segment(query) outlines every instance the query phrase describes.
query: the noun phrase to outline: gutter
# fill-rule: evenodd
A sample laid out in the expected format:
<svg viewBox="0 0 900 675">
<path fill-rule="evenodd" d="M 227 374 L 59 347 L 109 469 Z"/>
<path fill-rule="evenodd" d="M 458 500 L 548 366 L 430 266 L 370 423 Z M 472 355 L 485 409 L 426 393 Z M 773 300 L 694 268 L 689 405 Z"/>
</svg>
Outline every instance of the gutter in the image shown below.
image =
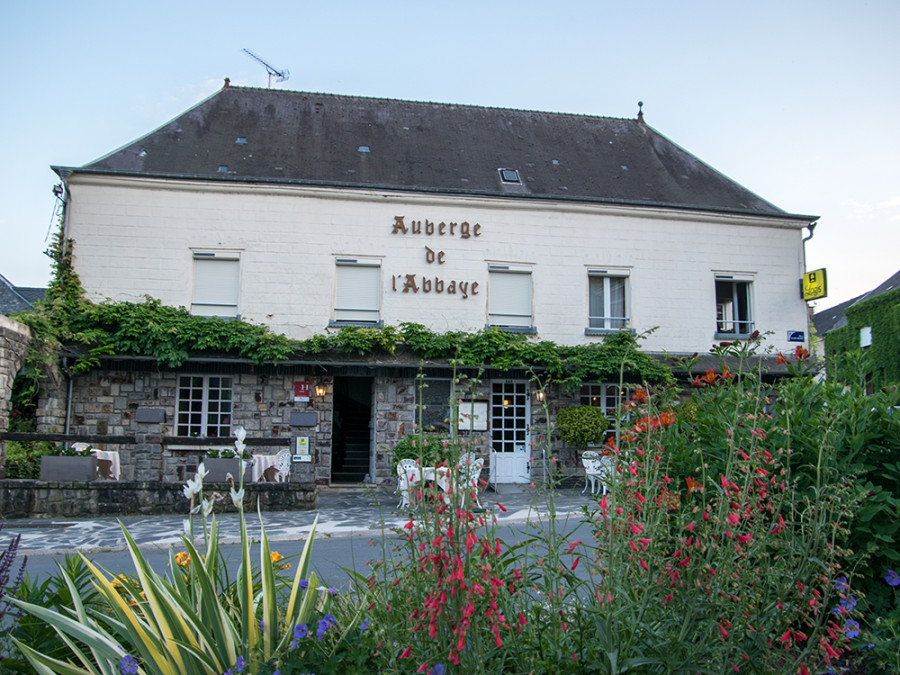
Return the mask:
<svg viewBox="0 0 900 675">
<path fill-rule="evenodd" d="M 468 190 L 447 188 L 356 183 L 352 182 L 239 176 L 212 176 L 208 174 L 183 174 L 160 172 L 141 172 L 111 169 L 81 168 L 50 166 L 65 181 L 74 173 L 122 177 L 196 181 L 216 183 L 228 183 L 295 186 L 384 191 L 457 196 L 486 197 L 517 201 L 528 199 L 539 201 L 551 201 L 651 208 L 758 217 L 764 218 L 796 220 L 809 223 L 818 220 L 819 216 L 783 213 L 768 213 L 730 207 L 648 201 L 599 197 L 566 195 L 523 193 L 508 194 L 482 190 Z"/>
</svg>

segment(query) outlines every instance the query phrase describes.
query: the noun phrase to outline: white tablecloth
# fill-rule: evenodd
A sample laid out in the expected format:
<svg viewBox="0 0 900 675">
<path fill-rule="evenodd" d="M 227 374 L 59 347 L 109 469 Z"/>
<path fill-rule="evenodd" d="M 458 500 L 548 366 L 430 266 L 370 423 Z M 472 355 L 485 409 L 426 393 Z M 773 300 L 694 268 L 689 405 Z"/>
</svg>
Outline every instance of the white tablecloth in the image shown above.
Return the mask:
<svg viewBox="0 0 900 675">
<path fill-rule="evenodd" d="M 258 482 L 263 480 L 263 475 L 268 468 L 275 466 L 277 466 L 277 455 L 254 455 L 251 470 L 251 482 Z"/>
<path fill-rule="evenodd" d="M 118 480 L 120 477 L 120 465 L 119 452 L 113 451 L 92 450 L 91 452 L 96 456 L 98 460 L 109 460 L 111 463 L 111 472 L 114 480 Z"/>
</svg>

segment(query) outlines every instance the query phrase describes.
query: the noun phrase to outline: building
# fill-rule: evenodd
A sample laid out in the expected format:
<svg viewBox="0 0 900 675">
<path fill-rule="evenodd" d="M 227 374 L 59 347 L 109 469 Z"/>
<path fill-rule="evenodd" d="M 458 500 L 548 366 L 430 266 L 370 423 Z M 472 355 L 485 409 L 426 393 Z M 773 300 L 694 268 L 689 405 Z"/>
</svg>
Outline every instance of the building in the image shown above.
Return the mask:
<svg viewBox="0 0 900 675">
<path fill-rule="evenodd" d="M 45 289 L 41 288 L 27 287 L 19 287 L 15 286 L 7 279 L 0 274 L 0 314 L 8 316 L 33 309 L 34 303 L 39 300 L 43 299 L 44 295 Z"/>
<path fill-rule="evenodd" d="M 807 306 L 798 293 L 798 280 L 805 270 L 802 236 L 815 217 L 786 213 L 713 169 L 648 126 L 641 115 L 626 119 L 235 87 L 225 87 L 157 130 L 81 168 L 55 167 L 64 184 L 65 236 L 74 242 L 74 265 L 91 300 L 139 300 L 148 296 L 197 314 L 241 318 L 300 340 L 345 326 L 377 326 L 416 322 L 436 331 L 479 331 L 490 325 L 564 345 L 596 344 L 620 330 L 653 331 L 642 347 L 653 354 L 705 353 L 713 343 L 760 331 L 777 351 L 806 341 Z M 314 412 L 308 432 L 320 484 L 362 479 L 390 480 L 390 447 L 415 425 L 416 364 L 395 360 L 282 364 L 268 369 L 223 360 L 193 359 L 173 370 L 135 358 L 106 358 L 102 367 L 75 379 L 65 424 L 76 433 L 128 434 L 136 407 L 154 406 L 166 411 L 166 432 L 178 437 L 229 435 L 232 424 L 243 424 L 250 434 L 275 438 L 290 433 L 297 412 Z M 479 389 L 468 394 L 483 414 L 483 441 L 472 442 L 488 460 L 492 482 L 529 481 L 531 426 L 536 420 L 527 373 L 488 372 Z M 122 460 L 139 477 L 159 472 L 176 480 L 197 461 L 196 453 L 173 445 L 162 464 L 137 457 Z M 451 373 L 446 364 L 429 364 L 430 392 L 442 418 Z M 608 382 L 588 383 L 584 400 L 603 400 Z M 560 394 L 557 406 L 579 399 Z"/>
<path fill-rule="evenodd" d="M 877 387 L 900 383 L 900 270 L 875 288 L 849 300 L 815 314 L 813 322 L 817 336 L 823 340 L 826 361 L 834 363 L 842 354 L 860 349 L 867 353 L 869 362 L 866 374 L 868 388 L 871 392 Z M 841 375 L 829 367 L 829 376 Z"/>
</svg>

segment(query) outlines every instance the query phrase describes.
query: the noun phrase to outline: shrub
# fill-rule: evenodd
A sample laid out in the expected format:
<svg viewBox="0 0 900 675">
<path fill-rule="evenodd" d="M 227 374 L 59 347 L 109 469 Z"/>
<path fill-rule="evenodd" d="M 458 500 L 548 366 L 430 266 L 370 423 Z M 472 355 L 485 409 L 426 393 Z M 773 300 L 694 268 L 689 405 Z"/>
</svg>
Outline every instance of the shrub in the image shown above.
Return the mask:
<svg viewBox="0 0 900 675">
<path fill-rule="evenodd" d="M 559 411 L 556 418 L 556 427 L 560 439 L 568 445 L 579 448 L 583 448 L 602 443 L 604 439 L 604 435 L 609 426 L 609 421 L 600 408 L 586 405 L 564 408 Z"/>
</svg>

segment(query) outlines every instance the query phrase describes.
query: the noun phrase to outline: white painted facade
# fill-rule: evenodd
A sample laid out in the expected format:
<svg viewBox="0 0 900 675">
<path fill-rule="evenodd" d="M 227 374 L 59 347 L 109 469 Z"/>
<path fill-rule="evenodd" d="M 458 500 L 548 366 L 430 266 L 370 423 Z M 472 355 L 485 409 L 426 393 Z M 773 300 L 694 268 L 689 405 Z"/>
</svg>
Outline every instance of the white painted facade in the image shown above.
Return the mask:
<svg viewBox="0 0 900 675">
<path fill-rule="evenodd" d="M 149 295 L 168 305 L 191 307 L 196 253 L 222 253 L 239 259 L 237 313 L 245 320 L 264 324 L 295 339 L 325 332 L 334 317 L 337 260 L 367 261 L 380 266 L 379 318 L 386 326 L 415 321 L 437 331 L 478 331 L 488 324 L 491 264 L 531 271 L 532 319 L 536 338 L 571 345 L 602 341 L 602 335 L 587 335 L 589 270 L 601 270 L 626 275 L 628 326 L 638 333 L 657 328 L 643 344 L 647 352 L 702 353 L 716 342 L 715 274 L 728 274 L 749 282 L 753 324 L 776 350 L 794 349 L 796 342 L 788 342 L 788 331 L 807 331 L 807 309 L 797 283 L 804 271 L 802 222 L 794 219 L 515 198 L 482 198 L 380 191 L 132 178 L 74 173 L 70 178 L 66 234 L 74 240 L 74 265 L 91 300 L 139 301 Z M 398 215 L 410 231 L 414 220 L 435 224 L 431 235 L 394 232 Z M 419 292 L 404 291 L 408 275 L 415 275 Z M 469 238 L 460 237 L 463 222 L 469 223 Z M 425 278 L 431 282 L 431 292 L 424 292 Z M 447 293 L 455 279 L 456 294 Z"/>
</svg>

